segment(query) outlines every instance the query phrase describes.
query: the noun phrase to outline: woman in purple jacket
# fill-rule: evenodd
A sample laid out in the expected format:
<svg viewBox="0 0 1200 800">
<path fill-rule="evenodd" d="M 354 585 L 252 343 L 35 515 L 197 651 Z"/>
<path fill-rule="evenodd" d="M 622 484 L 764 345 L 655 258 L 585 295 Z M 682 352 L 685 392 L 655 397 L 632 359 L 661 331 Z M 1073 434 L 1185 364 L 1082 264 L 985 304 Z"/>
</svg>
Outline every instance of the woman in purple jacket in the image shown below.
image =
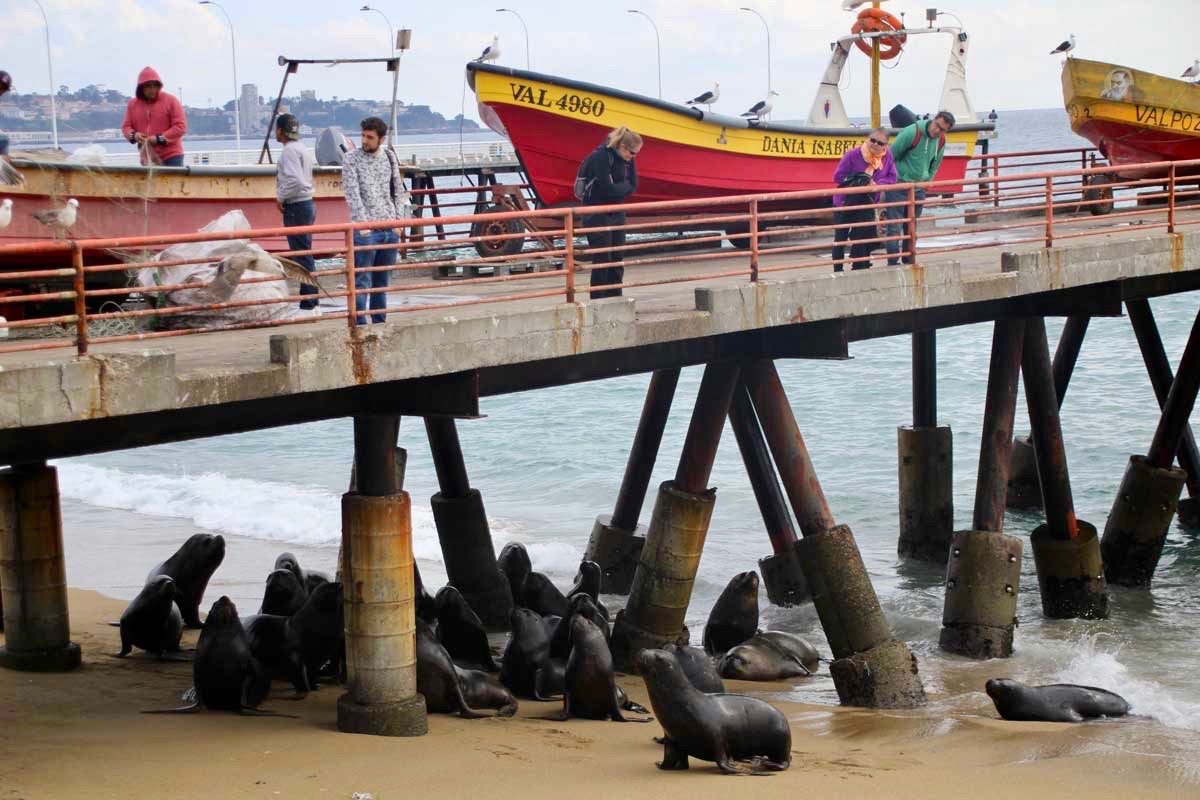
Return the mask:
<svg viewBox="0 0 1200 800">
<path fill-rule="evenodd" d="M 880 244 L 859 242 L 877 238 L 876 209 L 866 207 L 879 202 L 879 193 L 835 194 L 832 201 L 835 208 L 834 220 L 836 225 L 832 255 L 835 272 L 842 272 L 845 256 L 844 242 L 851 241 L 850 254 L 853 269 L 866 269 L 871 266 L 870 255 Z M 861 146 L 845 153 L 834 173 L 834 179 L 839 188 L 875 185 L 888 185 L 897 183 L 897 173 L 889 145 L 887 129 L 879 128 L 871 131 Z"/>
</svg>

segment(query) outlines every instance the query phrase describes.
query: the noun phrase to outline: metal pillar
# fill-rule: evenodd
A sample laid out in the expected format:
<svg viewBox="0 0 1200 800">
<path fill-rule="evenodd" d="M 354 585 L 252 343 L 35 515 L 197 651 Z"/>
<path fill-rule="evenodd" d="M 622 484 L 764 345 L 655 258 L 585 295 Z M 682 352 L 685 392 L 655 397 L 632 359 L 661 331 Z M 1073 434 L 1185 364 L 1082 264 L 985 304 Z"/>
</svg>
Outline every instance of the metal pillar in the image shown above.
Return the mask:
<svg viewBox="0 0 1200 800">
<path fill-rule="evenodd" d="M 619 668 L 628 670 L 640 650 L 659 647 L 674 642 L 688 643 L 689 634 L 684 621 L 715 500 L 715 489 L 708 488 L 707 484 L 739 374 L 739 366 L 731 361 L 706 365 L 674 481 L 665 481 L 660 488 L 626 608 L 617 615 L 611 641 L 614 660 Z"/>
<path fill-rule="evenodd" d="M 1039 316 L 1026 320 L 1022 359 L 1022 374 L 1030 417 L 1034 447 L 1047 522 L 1033 531 L 1031 540 L 1042 598 L 1043 613 L 1050 618 L 1106 618 L 1108 613 L 1108 603 L 1096 528 L 1075 518 L 1066 456 L 1044 322 Z"/>
<path fill-rule="evenodd" d="M 972 530 L 956 532 L 950 545 L 942 628 L 938 644 L 946 651 L 973 658 L 1008 657 L 1012 654 L 1022 550 L 1021 539 L 1003 534 L 1003 527 L 1017 390 L 1023 346 L 1025 324 L 1023 320 L 1002 319 L 995 322 L 987 385 Z"/>
<path fill-rule="evenodd" d="M 470 486 L 454 418 L 429 416 L 424 420 L 440 489 L 430 500 L 449 583 L 456 587 L 487 628 L 494 630 L 508 630 L 514 602 L 509 583 L 499 570 L 481 493 Z"/>
<path fill-rule="evenodd" d="M 71 642 L 62 538 L 61 513 L 56 469 L 43 463 L 0 470 L 0 590 L 3 594 L 4 646 L 0 648 L 0 666 L 24 671 L 69 671 L 81 666 L 80 646 Z"/>
<path fill-rule="evenodd" d="M 953 533 L 952 434 L 950 427 L 937 425 L 936 402 L 936 331 L 915 331 L 912 335 L 912 383 L 913 425 L 898 427 L 899 532 L 898 555 L 938 563 L 945 563 Z"/>
<path fill-rule="evenodd" d="M 349 690 L 337 700 L 337 729 L 347 732 L 395 736 L 422 735 L 427 732 L 425 698 L 416 692 L 415 595 L 409 494 L 397 490 L 394 449 L 399 420 L 397 416 L 362 416 L 354 418 L 355 458 L 358 492 L 344 494 L 342 504 L 345 563 L 345 629 Z"/>
<path fill-rule="evenodd" d="M 680 372 L 677 367 L 653 372 L 622 482 L 612 515 L 598 515 L 586 548 L 584 559 L 596 562 L 602 569 L 602 592 L 628 595 L 645 540 L 646 528 L 638 522 L 677 386 Z"/>
</svg>

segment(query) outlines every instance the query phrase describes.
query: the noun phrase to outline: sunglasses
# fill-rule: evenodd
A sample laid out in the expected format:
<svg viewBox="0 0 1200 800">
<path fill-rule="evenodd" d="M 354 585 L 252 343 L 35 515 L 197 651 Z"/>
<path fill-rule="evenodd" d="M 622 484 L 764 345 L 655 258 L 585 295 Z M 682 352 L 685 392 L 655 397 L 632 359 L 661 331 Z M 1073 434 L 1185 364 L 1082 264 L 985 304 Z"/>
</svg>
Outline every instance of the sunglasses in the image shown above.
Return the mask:
<svg viewBox="0 0 1200 800">
<path fill-rule="evenodd" d="M 882 147 L 886 147 L 889 143 L 886 141 L 881 141 L 872 137 L 869 137 L 869 143 Z"/>
<path fill-rule="evenodd" d="M 624 145 L 620 147 L 632 157 L 636 157 L 640 152 L 640 148 L 636 150 Z"/>
</svg>

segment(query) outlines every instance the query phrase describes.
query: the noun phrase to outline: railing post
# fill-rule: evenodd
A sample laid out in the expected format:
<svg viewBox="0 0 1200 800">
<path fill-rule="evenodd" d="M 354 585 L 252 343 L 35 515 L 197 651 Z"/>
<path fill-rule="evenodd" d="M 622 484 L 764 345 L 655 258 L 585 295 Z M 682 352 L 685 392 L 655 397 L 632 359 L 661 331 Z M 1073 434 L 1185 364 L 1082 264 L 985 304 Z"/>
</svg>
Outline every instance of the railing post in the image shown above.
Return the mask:
<svg viewBox="0 0 1200 800">
<path fill-rule="evenodd" d="M 1054 207 L 1052 178 L 1048 176 L 1045 180 L 1045 195 L 1046 211 L 1045 234 L 1045 246 L 1050 249 L 1053 245 Z"/>
<path fill-rule="evenodd" d="M 88 338 L 86 308 L 85 279 L 83 256 L 83 252 L 78 243 L 72 242 L 72 259 L 74 270 L 73 281 L 74 295 L 74 307 L 76 318 L 76 340 L 77 354 L 81 356 L 88 354 Z"/>
<path fill-rule="evenodd" d="M 1176 166 L 1173 162 L 1169 167 L 1168 182 L 1168 198 L 1167 221 L 1167 232 L 1172 235 L 1175 231 L 1176 186 Z"/>
<path fill-rule="evenodd" d="M 999 208 L 999 196 L 1001 188 L 1000 179 L 1000 158 L 997 156 L 993 158 L 993 176 L 995 180 L 992 185 L 992 190 L 993 204 L 994 208 Z"/>
<path fill-rule="evenodd" d="M 907 216 L 909 220 L 908 227 L 908 240 L 907 245 L 909 252 L 910 263 L 916 265 L 917 261 L 916 257 L 917 245 L 917 217 L 915 193 L 916 189 L 915 185 L 910 185 L 908 190 L 907 209 Z"/>
<path fill-rule="evenodd" d="M 758 200 L 754 199 L 750 201 L 750 216 L 749 223 L 750 245 L 750 268 L 751 274 L 750 278 L 751 282 L 758 282 L 759 256 L 759 245 Z"/>
<path fill-rule="evenodd" d="M 575 218 L 574 209 L 568 209 L 564 220 L 566 284 L 566 303 L 576 303 L 575 294 Z"/>
<path fill-rule="evenodd" d="M 347 315 L 348 325 L 352 333 L 356 327 L 356 292 L 355 283 L 356 273 L 354 251 L 354 237 L 352 228 L 348 227 L 345 231 L 345 261 L 347 296 Z"/>
</svg>

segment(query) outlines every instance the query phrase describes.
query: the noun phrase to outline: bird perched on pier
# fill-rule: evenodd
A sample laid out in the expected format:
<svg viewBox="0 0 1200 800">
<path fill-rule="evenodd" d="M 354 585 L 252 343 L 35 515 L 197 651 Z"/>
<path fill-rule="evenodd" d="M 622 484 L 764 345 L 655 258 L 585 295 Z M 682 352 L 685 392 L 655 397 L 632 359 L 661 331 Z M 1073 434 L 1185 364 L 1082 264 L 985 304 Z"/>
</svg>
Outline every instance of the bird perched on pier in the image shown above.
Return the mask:
<svg viewBox="0 0 1200 800">
<path fill-rule="evenodd" d="M 751 120 L 752 124 L 760 122 L 769 115 L 773 109 L 773 105 L 770 98 L 779 96 L 778 92 L 772 90 L 768 92 L 767 98 L 756 103 L 740 116 Z"/>
<path fill-rule="evenodd" d="M 498 35 L 494 35 L 492 44 L 484 48 L 480 56 L 475 59 L 476 63 L 496 61 L 500 54 L 500 49 L 498 43 L 499 39 Z"/>
<path fill-rule="evenodd" d="M 0 204 L 0 229 L 6 228 L 11 224 L 12 216 L 12 210 L 13 202 L 11 198 L 5 198 Z"/>
<path fill-rule="evenodd" d="M 1196 59 L 1193 64 L 1182 73 L 1181 78 L 1200 78 L 1200 59 Z"/>
<path fill-rule="evenodd" d="M 719 83 L 715 82 L 712 90 L 703 93 L 687 101 L 686 104 L 693 106 L 703 104 L 711 111 L 711 105 L 719 99 L 720 94 Z"/>
<path fill-rule="evenodd" d="M 1065 55 L 1072 51 L 1075 47 L 1076 43 L 1076 39 L 1074 34 L 1070 34 L 1069 39 L 1063 42 L 1056 48 L 1049 53 L 1052 55 L 1062 54 Z"/>
<path fill-rule="evenodd" d="M 48 209 L 35 212 L 32 215 L 36 221 L 51 228 L 56 237 L 65 234 L 66 230 L 72 227 L 76 222 L 79 203 L 75 198 L 69 198 L 63 207 L 56 209 Z"/>
</svg>

